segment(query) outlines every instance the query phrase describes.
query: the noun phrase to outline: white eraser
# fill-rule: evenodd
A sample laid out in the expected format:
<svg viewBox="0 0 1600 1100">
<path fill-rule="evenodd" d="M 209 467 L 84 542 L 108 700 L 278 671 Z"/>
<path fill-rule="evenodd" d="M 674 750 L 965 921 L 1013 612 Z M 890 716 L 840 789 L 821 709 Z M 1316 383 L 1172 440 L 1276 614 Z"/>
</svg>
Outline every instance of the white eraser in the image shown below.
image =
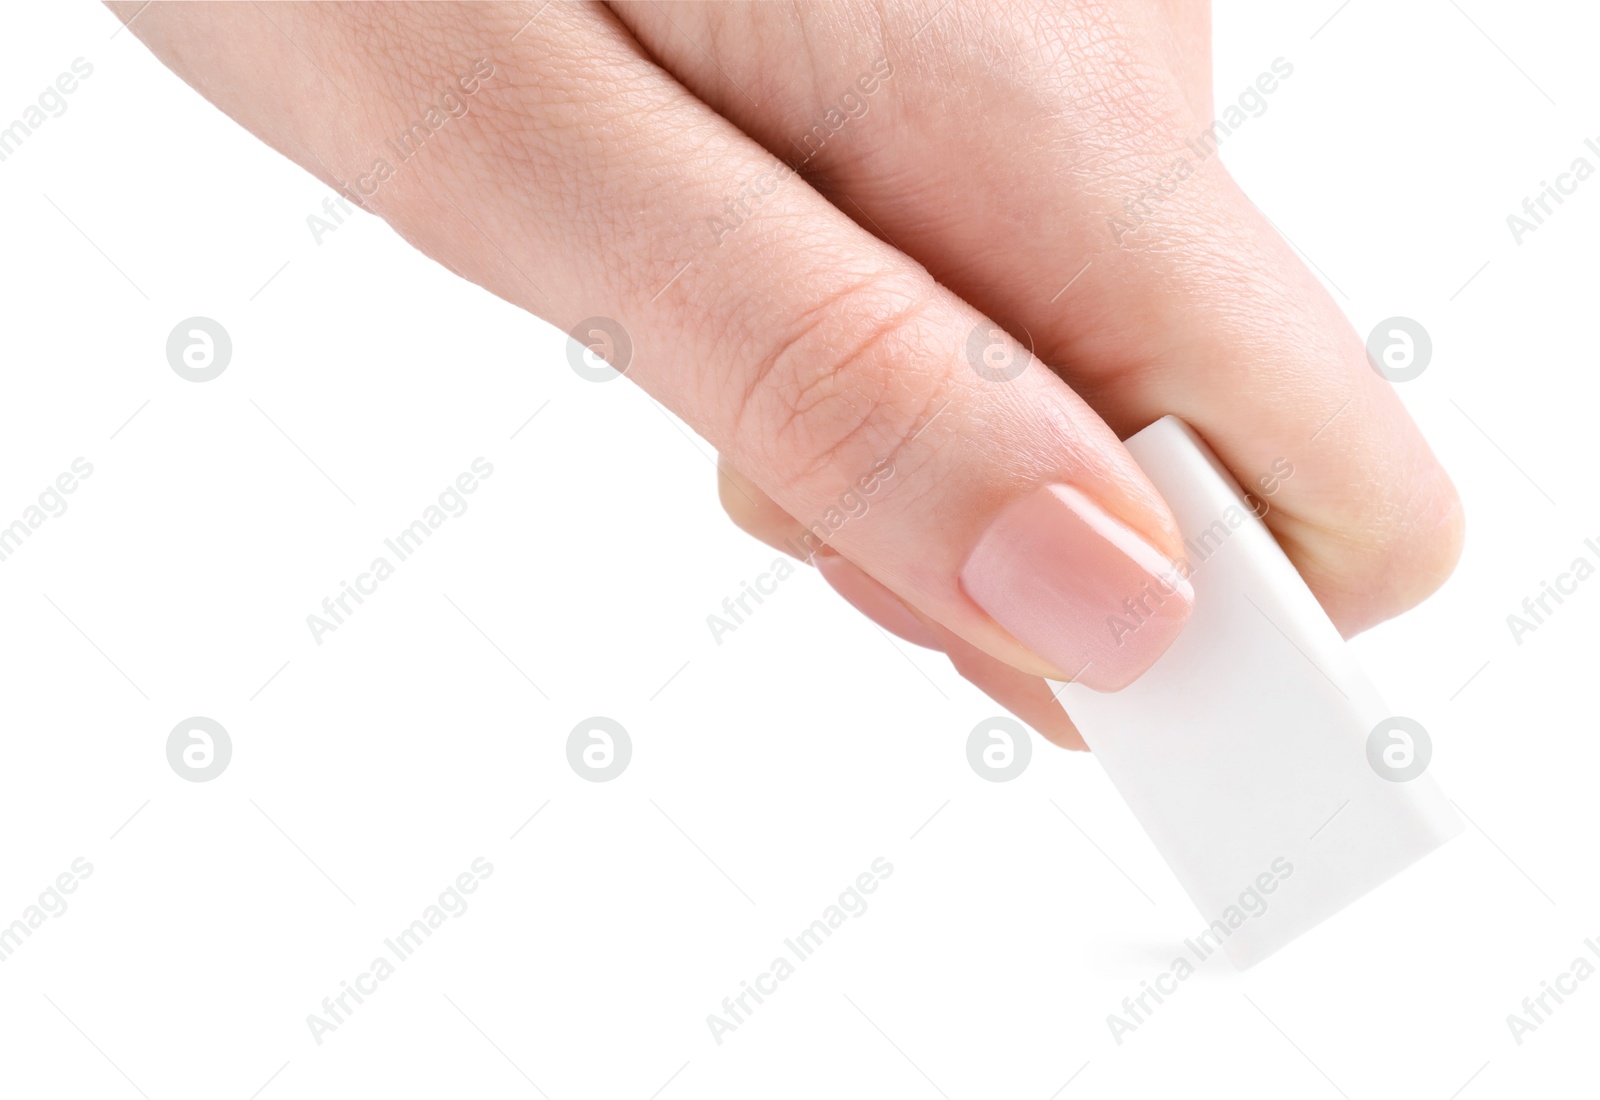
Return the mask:
<svg viewBox="0 0 1600 1100">
<path fill-rule="evenodd" d="M 1386 707 L 1317 601 L 1238 486 L 1191 428 L 1169 415 L 1126 440 L 1126 447 L 1170 505 L 1184 538 L 1194 596 L 1193 615 L 1176 641 L 1144 675 L 1118 693 L 1102 694 L 1072 683 L 1060 693 L 1066 710 L 1204 918 L 1203 951 L 1220 946 L 1240 969 L 1253 965 L 1456 835 L 1463 828 L 1458 815 L 1427 773 L 1428 742 Z"/>
</svg>

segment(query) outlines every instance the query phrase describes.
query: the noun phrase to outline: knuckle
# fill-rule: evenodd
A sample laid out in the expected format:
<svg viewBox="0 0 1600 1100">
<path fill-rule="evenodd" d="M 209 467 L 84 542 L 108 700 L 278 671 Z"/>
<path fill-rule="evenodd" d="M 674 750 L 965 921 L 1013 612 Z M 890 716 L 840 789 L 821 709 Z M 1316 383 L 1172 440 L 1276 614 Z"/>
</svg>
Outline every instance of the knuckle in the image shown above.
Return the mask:
<svg viewBox="0 0 1600 1100">
<path fill-rule="evenodd" d="M 831 295 L 784 326 L 749 371 L 735 422 L 744 445 L 760 453 L 764 467 L 778 472 L 796 491 L 814 485 L 826 493 L 842 471 L 847 477 L 884 459 L 892 460 L 952 390 L 951 366 L 957 356 L 948 338 L 949 325 L 940 324 L 935 314 L 936 287 L 910 285 L 905 281 L 868 280 Z"/>
</svg>

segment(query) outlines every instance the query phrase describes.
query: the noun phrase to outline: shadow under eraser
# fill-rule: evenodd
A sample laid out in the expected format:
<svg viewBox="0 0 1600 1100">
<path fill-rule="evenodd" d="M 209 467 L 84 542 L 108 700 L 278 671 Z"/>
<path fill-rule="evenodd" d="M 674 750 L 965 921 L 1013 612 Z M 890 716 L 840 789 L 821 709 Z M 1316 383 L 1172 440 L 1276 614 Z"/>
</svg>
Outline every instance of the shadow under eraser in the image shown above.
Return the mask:
<svg viewBox="0 0 1600 1100">
<path fill-rule="evenodd" d="M 1077 727 L 1207 923 L 1206 946 L 1220 945 L 1239 969 L 1254 965 L 1462 831 L 1461 819 L 1427 773 L 1408 779 L 1369 758 L 1368 742 L 1377 727 L 1394 717 L 1356 662 L 1337 630 L 1238 486 L 1191 428 L 1169 415 L 1126 440 L 1126 447 L 1171 507 L 1184 538 L 1194 599 L 1193 615 L 1174 643 L 1143 676 L 1119 692 L 1104 694 L 1070 683 L 1059 696 Z"/>
</svg>

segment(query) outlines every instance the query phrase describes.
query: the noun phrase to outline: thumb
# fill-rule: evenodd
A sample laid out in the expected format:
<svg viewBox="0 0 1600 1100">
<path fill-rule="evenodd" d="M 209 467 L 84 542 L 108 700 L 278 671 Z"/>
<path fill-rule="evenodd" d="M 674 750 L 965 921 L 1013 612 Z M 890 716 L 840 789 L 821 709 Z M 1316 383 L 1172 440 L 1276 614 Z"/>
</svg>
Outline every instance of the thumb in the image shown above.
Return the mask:
<svg viewBox="0 0 1600 1100">
<path fill-rule="evenodd" d="M 754 379 L 726 425 L 715 407 L 688 416 L 765 495 L 750 494 L 789 528 L 778 544 L 801 559 L 816 561 L 834 586 L 880 608 L 873 616 L 910 640 L 927 643 L 910 612 L 897 611 L 875 594 L 878 586 L 980 649 L 1024 671 L 1114 691 L 1134 679 L 1168 647 L 1188 616 L 1193 596 L 1180 571 L 1181 542 L 1167 508 L 1106 425 L 1070 388 L 1002 332 L 901 257 L 823 206 L 807 215 L 835 236 L 825 254 L 875 253 L 882 276 L 818 307 L 775 286 L 751 288 L 767 311 L 777 299 L 793 318 L 755 362 Z M 791 255 L 756 270 L 792 270 L 806 261 Z M 1130 615 L 1140 625 L 1131 633 L 1110 628 Z M 876 585 L 849 583 L 857 573 Z"/>
<path fill-rule="evenodd" d="M 560 4 L 495 54 L 496 80 L 479 90 L 446 155 L 409 160 L 370 204 L 425 254 L 564 329 L 628 334 L 608 343 L 617 368 L 681 416 L 808 530 L 806 557 L 825 543 L 937 624 L 1020 670 L 1114 690 L 1132 680 L 1168 646 L 1186 619 L 1191 596 L 1174 569 L 1182 545 L 1169 511 L 1108 426 L 1063 382 L 905 255 L 868 233 L 656 65 L 604 9 Z M 152 11 L 135 29 L 190 80 L 294 157 L 349 178 L 401 117 L 459 71 L 451 42 L 466 34 L 486 36 L 508 17 L 494 8 L 407 9 L 381 39 L 334 8 L 308 12 L 340 44 L 340 76 L 381 93 L 356 117 L 319 85 L 284 113 L 226 67 L 237 51 L 281 51 L 270 33 L 200 33 L 207 22 L 234 18 L 230 9 Z M 1149 608 L 1146 625 L 1119 645 L 1102 626 L 1129 599 Z M 762 201 L 730 225 L 719 221 L 732 191 L 762 180 Z M 320 119 L 324 107 L 352 131 L 334 141 Z M 225 43 L 223 54 L 191 47 L 196 39 Z M 383 46 L 392 39 L 408 42 L 399 60 Z"/>
</svg>

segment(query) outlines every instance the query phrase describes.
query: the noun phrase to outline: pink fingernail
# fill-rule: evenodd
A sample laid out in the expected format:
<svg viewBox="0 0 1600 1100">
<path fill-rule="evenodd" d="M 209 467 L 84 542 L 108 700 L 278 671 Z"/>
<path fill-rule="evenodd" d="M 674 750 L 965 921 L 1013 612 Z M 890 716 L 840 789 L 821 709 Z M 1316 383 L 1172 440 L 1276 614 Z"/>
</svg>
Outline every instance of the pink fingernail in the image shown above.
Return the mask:
<svg viewBox="0 0 1600 1100">
<path fill-rule="evenodd" d="M 813 557 L 813 561 L 827 583 L 861 613 L 886 630 L 914 644 L 935 650 L 943 650 L 936 638 L 916 617 L 898 596 L 864 571 L 834 551 L 824 548 Z"/>
<path fill-rule="evenodd" d="M 1132 682 L 1170 646 L 1191 613 L 1194 592 L 1178 567 L 1131 528 L 1102 509 L 1088 495 L 1070 485 L 1043 485 L 1005 507 L 986 529 L 961 569 L 960 583 L 966 594 L 1016 639 L 1061 672 L 1097 691 L 1116 691 Z"/>
</svg>

